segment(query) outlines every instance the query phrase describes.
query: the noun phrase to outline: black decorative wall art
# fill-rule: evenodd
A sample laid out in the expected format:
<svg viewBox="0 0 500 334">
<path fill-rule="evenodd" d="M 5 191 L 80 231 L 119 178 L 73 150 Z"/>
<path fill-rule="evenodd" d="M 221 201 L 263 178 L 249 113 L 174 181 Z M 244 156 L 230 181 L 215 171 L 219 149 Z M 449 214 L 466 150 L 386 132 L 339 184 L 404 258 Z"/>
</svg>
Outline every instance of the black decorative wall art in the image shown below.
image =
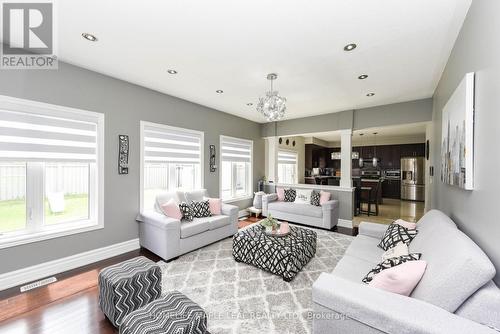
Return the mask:
<svg viewBox="0 0 500 334">
<path fill-rule="evenodd" d="M 128 167 L 129 145 L 129 136 L 127 135 L 119 135 L 119 154 L 118 169 L 118 173 L 121 174 L 128 174 Z"/>
<path fill-rule="evenodd" d="M 216 149 L 215 145 L 210 145 L 209 147 L 210 153 L 209 151 L 210 161 L 210 172 L 215 172 L 217 167 L 216 164 Z"/>
</svg>

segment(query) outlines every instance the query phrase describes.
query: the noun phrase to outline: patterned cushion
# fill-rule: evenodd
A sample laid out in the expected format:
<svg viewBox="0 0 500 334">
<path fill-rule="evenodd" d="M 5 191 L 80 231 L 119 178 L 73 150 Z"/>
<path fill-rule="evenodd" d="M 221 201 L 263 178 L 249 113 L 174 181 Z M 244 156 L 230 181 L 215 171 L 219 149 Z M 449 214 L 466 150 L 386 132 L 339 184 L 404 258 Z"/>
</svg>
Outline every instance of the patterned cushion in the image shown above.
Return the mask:
<svg viewBox="0 0 500 334">
<path fill-rule="evenodd" d="M 418 230 L 414 229 L 412 230 L 395 223 L 390 224 L 385 233 L 378 246 L 379 247 L 386 251 L 391 248 L 395 247 L 400 241 L 408 245 L 414 239 L 418 232 Z"/>
<path fill-rule="evenodd" d="M 402 263 L 419 260 L 422 254 L 420 253 L 411 253 L 411 254 L 398 257 L 391 258 L 384 261 L 378 264 L 371 270 L 368 273 L 362 280 L 363 283 L 368 283 L 372 281 L 373 277 L 382 271 L 396 266 Z"/>
<path fill-rule="evenodd" d="M 318 206 L 320 206 L 320 193 L 313 191 L 311 197 L 311 205 Z"/>
<path fill-rule="evenodd" d="M 157 334 L 162 333 L 203 334 L 207 334 L 207 316 L 205 312 L 202 308 L 180 292 L 173 291 L 168 293 L 164 296 L 133 312 L 126 316 L 122 324 L 119 329 L 119 334 Z"/>
<path fill-rule="evenodd" d="M 98 276 L 99 304 L 101 309 L 114 326 L 119 326 L 125 316 L 131 312 L 144 306 L 161 296 L 161 284 L 162 274 L 159 266 L 152 261 L 144 257 L 137 257 L 121 263 L 102 269 Z"/>
<path fill-rule="evenodd" d="M 193 215 L 196 218 L 210 217 L 211 216 L 210 205 L 208 200 L 204 200 L 206 201 L 198 201 L 200 202 L 195 201 L 191 202 L 191 207 Z"/>
<path fill-rule="evenodd" d="M 179 204 L 179 209 L 181 210 L 182 214 L 182 220 L 186 221 L 190 221 L 189 222 L 193 220 L 193 214 L 192 209 L 190 205 L 184 202 L 183 202 Z"/>
<path fill-rule="evenodd" d="M 285 202 L 293 202 L 295 201 L 296 193 L 295 189 L 293 189 L 289 188 L 291 189 L 286 189 L 284 190 L 285 194 L 284 199 Z"/>
</svg>

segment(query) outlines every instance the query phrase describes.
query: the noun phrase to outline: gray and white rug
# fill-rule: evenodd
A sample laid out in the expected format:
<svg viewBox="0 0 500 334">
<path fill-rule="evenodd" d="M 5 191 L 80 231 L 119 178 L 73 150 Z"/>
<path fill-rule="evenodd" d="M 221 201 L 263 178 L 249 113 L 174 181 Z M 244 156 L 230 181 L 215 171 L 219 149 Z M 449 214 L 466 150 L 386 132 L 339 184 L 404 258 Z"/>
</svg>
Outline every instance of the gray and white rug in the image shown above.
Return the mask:
<svg viewBox="0 0 500 334">
<path fill-rule="evenodd" d="M 331 272 L 352 240 L 351 236 L 315 229 L 318 234 L 316 255 L 290 283 L 284 282 L 281 278 L 246 264 L 236 262 L 232 256 L 232 237 L 184 255 L 169 263 L 159 262 L 163 272 L 163 291 L 177 290 L 183 293 L 204 308 L 208 315 L 208 328 L 211 334 L 226 333 L 242 334 L 247 333 L 311 333 L 311 286 L 321 272 Z"/>
</svg>

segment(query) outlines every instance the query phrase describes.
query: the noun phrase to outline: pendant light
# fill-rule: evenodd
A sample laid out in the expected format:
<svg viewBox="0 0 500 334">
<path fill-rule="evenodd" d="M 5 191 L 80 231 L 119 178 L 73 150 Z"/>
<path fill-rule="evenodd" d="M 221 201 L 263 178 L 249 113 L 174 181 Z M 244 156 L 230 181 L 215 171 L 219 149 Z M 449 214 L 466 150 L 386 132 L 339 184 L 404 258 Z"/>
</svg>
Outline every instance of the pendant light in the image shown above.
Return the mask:
<svg viewBox="0 0 500 334">
<path fill-rule="evenodd" d="M 377 132 L 373 133 L 374 135 L 374 143 L 375 141 L 374 150 L 374 155 L 372 161 L 373 167 L 376 168 L 378 164 L 378 159 L 376 155 L 376 148 L 377 144 L 376 139 Z"/>
<path fill-rule="evenodd" d="M 359 163 L 359 168 L 363 168 L 364 164 L 363 154 L 362 153 L 363 142 L 362 138 L 363 134 L 362 132 L 360 135 L 361 140 L 360 155 L 358 165 Z"/>
</svg>

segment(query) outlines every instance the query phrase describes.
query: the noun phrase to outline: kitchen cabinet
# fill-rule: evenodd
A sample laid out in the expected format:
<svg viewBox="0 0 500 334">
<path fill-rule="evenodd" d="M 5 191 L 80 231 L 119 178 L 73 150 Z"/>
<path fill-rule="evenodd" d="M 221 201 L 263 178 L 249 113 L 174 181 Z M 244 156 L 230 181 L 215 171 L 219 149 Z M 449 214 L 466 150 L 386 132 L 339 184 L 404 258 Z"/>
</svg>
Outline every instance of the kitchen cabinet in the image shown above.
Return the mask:
<svg viewBox="0 0 500 334">
<path fill-rule="evenodd" d="M 421 144 L 411 144 L 401 145 L 401 150 L 400 157 L 416 157 L 425 156 L 425 144 L 423 143 Z"/>
<path fill-rule="evenodd" d="M 401 195 L 401 181 L 399 180 L 386 179 L 382 184 L 382 197 L 385 198 L 400 199 Z"/>
</svg>

